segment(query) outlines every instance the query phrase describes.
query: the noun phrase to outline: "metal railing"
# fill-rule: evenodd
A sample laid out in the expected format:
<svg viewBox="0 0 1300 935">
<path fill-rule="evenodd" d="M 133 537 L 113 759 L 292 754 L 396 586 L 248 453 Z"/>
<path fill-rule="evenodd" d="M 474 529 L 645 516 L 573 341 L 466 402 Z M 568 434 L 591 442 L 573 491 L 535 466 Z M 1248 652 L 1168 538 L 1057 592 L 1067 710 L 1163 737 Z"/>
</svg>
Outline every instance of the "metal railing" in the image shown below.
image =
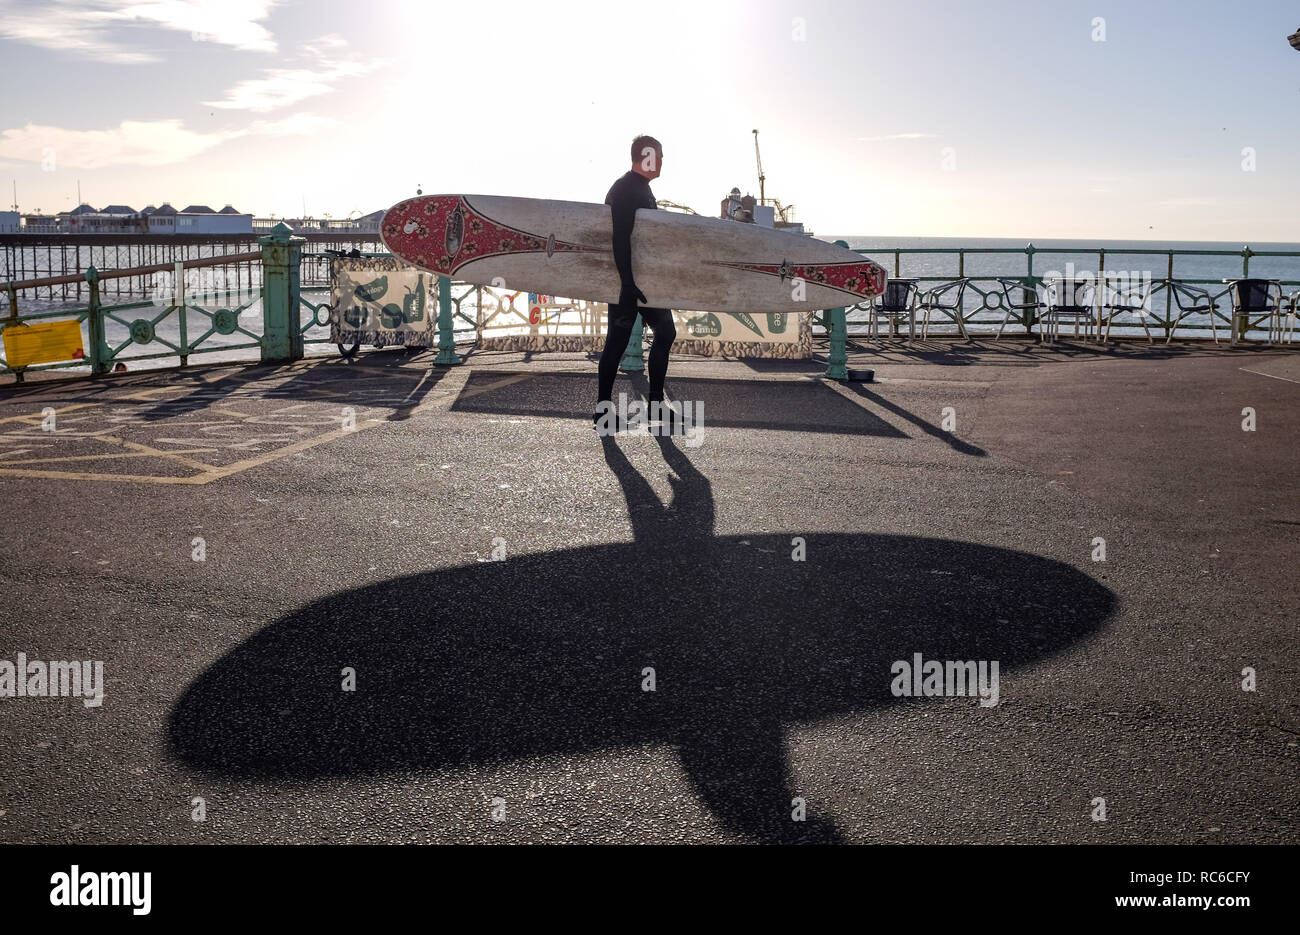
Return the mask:
<svg viewBox="0 0 1300 935">
<path fill-rule="evenodd" d="M 304 345 L 329 343 L 334 337 L 309 333 L 331 325 L 330 261 L 336 254 L 303 252 L 307 240 L 282 225 L 258 240 L 261 250 L 108 270 L 91 267 L 75 275 L 26 279 L 0 284 L 9 302 L 8 316 L 0 317 L 0 331 L 56 320 L 76 321 L 85 330 L 85 357 L 16 366 L 0 355 L 0 374 L 12 374 L 19 383 L 27 372 L 88 367 L 96 377 L 127 361 L 172 359 L 184 366 L 193 355 L 255 349 L 264 363 L 302 358 Z M 1248 278 L 1252 257 L 1300 257 L 1297 251 L 1152 250 L 1061 247 L 1040 250 L 1030 245 L 1024 248 L 923 248 L 857 249 L 857 253 L 892 262 L 894 276 L 899 278 L 904 254 L 948 254 L 956 257 L 956 278 L 968 280 L 968 300 L 959 311 L 962 325 L 999 325 L 1012 322 L 1032 332 L 1034 316 L 1003 306 L 1001 279 L 1016 280 L 1028 291 L 1041 287 L 1047 277 L 1034 273 L 1035 256 L 1097 256 L 1097 276 L 1111 275 L 1106 262 L 1118 256 L 1162 256 L 1164 276 L 1152 282 L 1147 295 L 1165 295 L 1164 316 L 1153 306 L 1145 324 L 1173 333 L 1209 330 L 1213 323 L 1185 322 L 1183 312 L 1175 316 L 1169 294 L 1179 285 L 1222 285 L 1212 296 L 1222 300 L 1232 288 L 1223 279 L 1175 277 L 1177 256 L 1240 256 L 1243 278 Z M 545 333 L 552 323 L 519 306 L 522 294 L 438 278 L 437 364 L 457 364 L 456 341 L 477 343 L 496 334 Z M 830 341 L 827 376 L 844 380 L 849 327 L 862 324 L 852 316 L 868 307 L 864 304 L 815 313 L 813 323 Z M 171 290 L 156 290 L 151 300 L 112 305 L 102 302 L 103 284 L 126 278 L 144 281 L 147 277 L 171 273 Z M 19 293 L 55 290 L 74 283 L 89 290 L 87 305 L 22 311 Z M 1026 268 L 998 274 L 966 276 L 967 255 L 1022 255 Z M 187 293 L 185 271 L 227 269 L 242 270 L 234 279 L 237 289 L 205 288 Z M 597 336 L 604 312 L 602 303 L 572 302 L 579 320 L 575 334 Z M 910 277 L 921 282 L 949 282 L 955 277 L 930 274 Z M 1300 291 L 1283 298 L 1295 315 Z M 1212 310 L 1209 314 L 1233 327 L 1229 313 Z M 1282 286 L 1300 286 L 1300 280 L 1286 279 Z M 371 253 L 366 257 L 390 257 L 385 253 Z"/>
<path fill-rule="evenodd" d="M 292 360 L 302 356 L 302 334 L 317 321 L 315 315 L 305 328 L 300 325 L 298 267 L 301 238 L 293 238 L 286 227 L 260 239 L 261 250 L 103 271 L 92 266 L 79 275 L 20 280 L 0 284 L 9 304 L 8 314 L 0 320 L 0 333 L 53 321 L 76 321 L 82 329 L 82 351 L 70 359 L 18 364 L 8 359 L 7 341 L 0 345 L 0 374 L 12 374 L 19 383 L 28 372 L 88 367 L 94 377 L 114 370 L 128 362 L 178 360 L 183 367 L 195 355 L 256 349 L 262 361 Z M 22 310 L 19 293 L 66 285 L 71 282 L 84 283 L 89 296 L 86 306 Z M 154 294 L 149 300 L 109 305 L 101 300 L 102 283 L 128 277 L 138 278 L 155 276 Z M 221 280 L 202 282 L 196 290 L 187 284 L 186 271 L 220 271 L 245 266 L 257 269 L 257 287 L 224 288 Z M 252 282 L 252 271 L 235 282 Z M 260 315 L 250 314 L 260 302 Z"/>
<path fill-rule="evenodd" d="M 260 236 L 252 232 L 245 234 L 72 234 L 53 232 L 31 232 L 20 235 L 0 234 L 0 280 L 51 280 L 66 276 L 76 277 L 71 281 L 59 279 L 60 285 L 44 285 L 24 294 L 55 301 L 85 301 L 88 292 L 83 273 L 90 267 L 116 270 L 207 258 L 216 255 L 259 249 Z M 319 250 L 327 248 L 373 250 L 379 243 L 378 233 L 318 232 L 299 233 L 309 247 Z M 147 296 L 153 287 L 147 277 L 124 277 L 106 281 L 101 289 L 101 300 L 111 295 L 123 298 Z M 233 282 L 234 275 L 254 277 L 239 284 L 252 288 L 260 287 L 260 266 L 246 263 L 228 271 Z M 328 275 L 312 280 L 312 268 L 303 270 L 304 283 L 328 284 Z"/>
<path fill-rule="evenodd" d="M 1029 333 L 1038 322 L 1032 310 L 1007 310 L 1000 279 L 1017 279 L 1026 290 L 1040 290 L 1054 273 L 1076 279 L 1090 277 L 1097 282 L 1117 276 L 1129 281 L 1137 278 L 1133 269 L 1121 269 L 1116 257 L 1156 257 L 1160 269 L 1142 270 L 1150 279 L 1150 288 L 1146 293 L 1147 307 L 1142 317 L 1132 314 L 1115 316 L 1114 326 L 1140 333 L 1144 325 L 1162 331 L 1162 337 L 1191 337 L 1218 330 L 1211 317 L 1232 334 L 1235 323 L 1242 337 L 1266 333 L 1251 322 L 1232 321 L 1231 278 L 1249 278 L 1252 257 L 1300 259 L 1300 251 L 1257 250 L 1245 245 L 1239 250 L 1206 250 L 1167 248 L 1104 248 L 1081 246 L 1055 246 L 1039 249 L 1031 243 L 1022 248 L 944 247 L 914 248 L 855 248 L 856 252 L 886 266 L 893 278 L 915 279 L 923 291 L 927 282 L 936 285 L 960 279 L 968 280 L 961 316 L 966 331 L 997 330 L 1005 323 Z M 1177 275 L 1176 260 L 1180 257 L 1225 257 L 1240 261 L 1241 277 L 1230 276 L 1229 264 L 1215 277 Z M 1189 320 L 1177 306 L 1172 292 L 1181 284 L 1207 288 L 1209 303 L 1219 307 Z M 952 274 L 902 275 L 903 256 L 948 255 L 956 260 Z M 967 256 L 1020 256 L 1025 260 L 1022 268 L 967 274 Z M 1035 258 L 1054 257 L 1097 257 L 1096 266 L 1090 270 L 1043 270 L 1049 275 L 1035 274 Z M 1299 279 L 1280 279 L 1284 304 L 1295 314 Z M 867 312 L 867 302 L 849 307 L 849 325 L 863 323 L 853 312 Z M 1104 289 L 1094 292 L 1094 314 L 1101 319 Z M 957 330 L 956 320 L 950 320 L 953 330 Z"/>
</svg>

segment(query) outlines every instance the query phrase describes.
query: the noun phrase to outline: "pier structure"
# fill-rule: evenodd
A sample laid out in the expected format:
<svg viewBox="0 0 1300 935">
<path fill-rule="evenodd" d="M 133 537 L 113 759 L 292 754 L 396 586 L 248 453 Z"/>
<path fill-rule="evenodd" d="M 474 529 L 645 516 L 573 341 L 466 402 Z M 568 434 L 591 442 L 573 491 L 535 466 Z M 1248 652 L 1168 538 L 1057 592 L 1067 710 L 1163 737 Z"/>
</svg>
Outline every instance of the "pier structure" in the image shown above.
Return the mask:
<svg viewBox="0 0 1300 935">
<path fill-rule="evenodd" d="M 314 346 L 332 345 L 331 263 L 340 252 L 390 261 L 376 234 L 297 233 L 280 223 L 268 235 L 226 235 L 199 240 L 174 236 L 122 239 L 107 235 L 77 235 L 78 243 L 47 243 L 43 270 L 35 257 L 33 273 L 71 267 L 71 272 L 0 282 L 9 308 L 0 308 L 0 331 L 40 323 L 76 320 L 84 330 L 84 356 L 31 363 L 0 357 L 0 375 L 12 374 L 17 381 L 44 370 L 89 368 L 94 376 L 149 361 L 183 366 L 210 353 L 244 350 L 260 361 L 298 360 Z M 1071 306 L 1074 338 L 1103 343 L 1134 337 L 1152 344 L 1158 340 L 1292 343 L 1300 309 L 1300 280 L 1249 280 L 1252 259 L 1300 258 L 1300 252 L 1252 250 L 1100 250 L 1082 245 L 1039 250 L 1032 243 L 1023 248 L 926 248 L 856 251 L 892 265 L 896 277 L 904 254 L 951 254 L 956 275 L 915 277 L 925 295 L 957 294 L 956 304 L 926 300 L 923 344 L 933 331 L 936 340 L 1056 340 L 1061 329 L 1044 327 L 1055 308 L 1035 298 L 1054 282 L 1042 274 L 1054 256 L 1096 254 L 1096 271 L 1084 274 L 1103 284 L 1126 258 L 1163 259 L 1162 276 L 1149 275 L 1120 305 L 1105 304 L 1106 289 L 1096 289 L 1089 306 Z M 543 327 L 530 317 L 525 294 L 435 278 L 438 364 L 456 365 L 458 347 L 477 346 L 492 334 Z M 870 320 L 872 302 L 811 313 L 811 330 L 826 346 L 818 357 L 832 380 L 870 379 L 869 371 L 850 366 L 850 355 L 885 351 Z M 1178 268 L 1180 257 L 1222 257 L 1224 277 L 1184 276 Z M 1272 306 L 1267 309 L 1240 307 L 1238 285 L 1243 281 L 1265 283 Z M 1005 271 L 968 276 L 967 259 L 1007 260 Z M 19 270 L 25 270 L 31 244 L 10 244 L 0 237 L 0 247 L 15 251 Z M 625 372 L 642 369 L 640 345 L 634 340 L 624 361 Z M 210 275 L 198 290 L 181 282 L 198 269 Z M 600 313 L 578 308 L 588 330 Z M 545 327 L 563 328 L 562 314 Z"/>
<path fill-rule="evenodd" d="M 222 364 L 0 386 L 0 470 L 9 521 L 0 548 L 10 653 L 102 661 L 106 693 L 96 709 L 70 697 L 6 699 L 5 841 L 64 842 L 720 842 L 1295 843 L 1297 822 L 1295 630 L 1300 359 L 1286 348 L 989 341 L 875 355 L 876 384 L 830 381 L 813 361 L 674 360 L 668 392 L 704 405 L 703 444 L 632 433 L 601 440 L 590 429 L 595 368 L 587 355 L 461 351 L 461 367 L 398 351 L 252 365 Z M 920 654 L 927 660 L 985 660 L 999 664 L 999 698 L 897 696 L 891 668 Z M 620 375 L 615 392 L 644 393 L 644 375 Z M 214 821 L 190 820 L 199 794 Z"/>
<path fill-rule="evenodd" d="M 258 238 L 270 232 L 270 227 L 241 234 L 73 234 L 53 232 L 0 234 L 0 283 L 81 276 L 90 266 L 102 271 L 150 267 L 257 249 Z M 317 253 L 327 250 L 372 252 L 383 249 L 377 232 L 334 230 L 297 232 Z M 88 295 L 85 281 L 74 278 L 58 283 L 30 287 L 26 294 L 37 299 L 80 301 Z M 101 295 L 145 296 L 152 287 L 147 275 L 119 277 L 106 281 Z M 225 270 L 231 281 L 250 288 L 260 286 L 259 270 L 252 267 L 231 267 Z M 309 256 L 305 262 L 304 281 L 310 284 L 328 284 L 328 265 Z"/>
</svg>

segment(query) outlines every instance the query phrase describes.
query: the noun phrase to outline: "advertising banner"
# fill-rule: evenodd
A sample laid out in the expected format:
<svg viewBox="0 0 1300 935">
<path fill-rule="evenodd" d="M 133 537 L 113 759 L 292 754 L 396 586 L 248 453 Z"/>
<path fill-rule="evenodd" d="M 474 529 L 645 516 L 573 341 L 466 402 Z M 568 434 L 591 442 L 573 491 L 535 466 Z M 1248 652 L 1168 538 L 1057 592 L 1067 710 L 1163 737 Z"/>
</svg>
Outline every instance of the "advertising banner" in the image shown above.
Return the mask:
<svg viewBox="0 0 1300 935">
<path fill-rule="evenodd" d="M 437 276 L 390 258 L 335 258 L 332 263 L 331 320 L 331 340 L 343 344 L 361 343 L 380 347 L 398 345 L 433 347 L 436 342 Z"/>
</svg>

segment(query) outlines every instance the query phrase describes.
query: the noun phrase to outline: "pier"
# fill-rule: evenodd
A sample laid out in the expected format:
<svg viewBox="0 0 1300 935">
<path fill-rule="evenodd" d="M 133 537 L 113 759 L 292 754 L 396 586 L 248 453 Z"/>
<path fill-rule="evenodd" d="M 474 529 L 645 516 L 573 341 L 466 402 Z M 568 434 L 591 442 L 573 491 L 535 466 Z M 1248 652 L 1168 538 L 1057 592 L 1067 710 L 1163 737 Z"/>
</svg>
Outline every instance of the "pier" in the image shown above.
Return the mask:
<svg viewBox="0 0 1300 935">
<path fill-rule="evenodd" d="M 269 233 L 270 228 L 247 234 L 217 234 L 195 235 L 104 233 L 100 234 L 36 233 L 0 234 L 0 281 L 26 281 L 68 277 L 66 282 L 30 288 L 25 298 L 81 302 L 88 294 L 83 273 L 92 266 L 98 270 L 117 270 L 170 264 L 256 249 L 259 237 Z M 331 231 L 309 231 L 296 234 L 318 251 L 331 250 L 372 252 L 381 247 L 378 233 Z M 138 297 L 148 295 L 151 283 L 145 276 L 114 279 L 103 295 Z M 231 267 L 228 274 L 247 286 L 260 286 L 256 270 Z M 308 265 L 306 282 L 314 284 L 328 283 L 328 273 L 319 265 Z"/>
<path fill-rule="evenodd" d="M 897 278 L 905 255 L 944 255 L 955 263 L 954 273 L 892 280 L 908 290 L 857 305 L 809 313 L 810 330 L 823 340 L 827 376 L 840 381 L 855 377 L 847 366 L 849 351 L 882 352 L 900 339 L 902 322 L 908 320 L 908 348 L 913 350 L 919 316 L 924 342 L 933 324 L 935 337 L 1053 340 L 1064 317 L 1074 336 L 1100 343 L 1142 337 L 1148 343 L 1209 339 L 1215 344 L 1263 341 L 1270 345 L 1293 345 L 1300 316 L 1300 279 L 1252 279 L 1251 262 L 1295 260 L 1300 252 L 1161 248 L 1108 250 L 1073 244 L 1038 250 L 1032 243 L 1021 249 L 962 248 L 857 250 L 891 262 Z M 80 268 L 80 245 L 74 245 L 74 273 L 0 282 L 8 307 L 2 327 L 75 320 L 83 332 L 84 356 L 31 364 L 0 358 L 0 372 L 20 382 L 35 373 L 58 369 L 102 375 L 118 367 L 184 365 L 210 354 L 227 359 L 238 349 L 263 362 L 290 361 L 331 343 L 331 261 L 346 248 L 354 255 L 383 260 L 387 254 L 359 250 L 376 244 L 372 234 L 340 239 L 336 232 L 303 237 L 282 224 L 251 242 L 238 236 L 190 246 L 174 237 L 124 247 L 155 263 L 121 266 L 121 241 L 95 244 L 108 266 Z M 460 283 L 436 277 L 438 364 L 455 364 L 457 346 L 479 346 L 491 333 L 542 332 L 526 307 L 527 293 Z M 1213 278 L 1182 272 L 1177 263 L 1208 258 L 1225 263 Z M 1044 263 L 1095 254 L 1095 268 L 1044 271 Z M 588 308 L 577 312 L 586 339 L 600 341 L 590 327 L 601 315 Z M 633 341 L 624 369 L 640 369 L 640 338 Z M 967 263 L 977 261 L 1008 264 L 968 274 Z M 1165 267 L 1154 275 L 1149 266 L 1152 257 L 1160 257 Z M 554 336 L 573 329 L 571 321 L 550 330 Z M 195 270 L 207 275 L 194 286 L 187 281 Z M 1148 263 L 1140 273 L 1122 266 Z M 110 303 L 108 297 L 145 300 Z M 64 244 L 59 265 L 69 261 Z M 84 287 L 87 305 L 78 305 Z"/>
<path fill-rule="evenodd" d="M 4 700 L 9 770 L 0 825 L 10 842 L 904 842 L 1289 843 L 1295 831 L 1297 536 L 1300 360 L 1274 347 L 979 343 L 870 354 L 875 384 L 829 381 L 816 361 L 755 363 L 688 358 L 674 364 L 669 391 L 706 402 L 707 434 L 698 449 L 646 434 L 599 440 L 589 426 L 594 367 L 586 355 L 466 352 L 460 367 L 397 350 L 260 365 L 206 365 L 75 382 L 41 376 L 0 391 L 8 529 L 0 544 L 0 572 L 11 607 L 7 646 L 104 662 L 104 703 L 92 710 L 75 698 Z M 917 651 L 938 659 L 1000 661 L 1000 700 L 891 696 L 890 664 Z M 622 377 L 615 391 L 645 391 L 637 374 Z M 207 822 L 190 819 L 194 796 L 206 802 Z M 1102 797 L 1109 819 L 1089 818 Z"/>
<path fill-rule="evenodd" d="M 329 254 L 284 227 L 221 255 L 9 285 L 9 328 L 72 318 L 86 330 L 85 358 L 16 368 L 0 393 L 0 475 L 14 533 L 0 543 L 0 577 L 15 607 L 11 643 L 40 660 L 69 652 L 103 666 L 92 716 L 78 698 L 47 699 L 71 712 L 52 721 L 36 699 L 4 701 L 22 796 L 0 815 L 9 840 L 59 842 L 928 842 L 1289 842 L 1295 834 L 1296 671 L 1288 652 L 1296 610 L 1300 361 L 1277 314 L 1267 329 L 1225 307 L 1199 322 L 1153 307 L 1143 329 L 1047 332 L 1032 308 L 1002 308 L 996 278 L 964 283 L 973 297 L 919 335 L 869 326 L 866 308 L 817 312 L 810 359 L 674 358 L 668 392 L 706 415 L 693 441 L 638 431 L 601 439 L 590 428 L 595 362 L 590 351 L 495 350 L 486 336 L 531 322 L 517 296 L 438 278 L 428 304 L 431 346 L 336 353 L 330 324 Z M 86 304 L 26 310 L 30 291 L 85 284 Z M 924 681 L 923 661 L 979 674 L 980 693 Z M 233 287 L 197 294 L 179 286 L 192 272 L 239 267 Z M 151 301 L 104 301 L 106 284 L 131 277 L 156 286 Z M 647 390 L 634 344 L 615 390 L 637 398 Z M 56 757 L 95 749 L 96 772 L 55 769 Z M 221 823 L 197 824 L 183 806 L 198 797 Z M 1172 275 L 1147 284 L 1148 293 L 1190 286 Z M 890 686 L 912 659 L 917 669 L 901 693 Z M 171 294 L 149 277 L 173 271 Z M 1013 288 L 1038 289 L 1031 270 Z"/>
</svg>

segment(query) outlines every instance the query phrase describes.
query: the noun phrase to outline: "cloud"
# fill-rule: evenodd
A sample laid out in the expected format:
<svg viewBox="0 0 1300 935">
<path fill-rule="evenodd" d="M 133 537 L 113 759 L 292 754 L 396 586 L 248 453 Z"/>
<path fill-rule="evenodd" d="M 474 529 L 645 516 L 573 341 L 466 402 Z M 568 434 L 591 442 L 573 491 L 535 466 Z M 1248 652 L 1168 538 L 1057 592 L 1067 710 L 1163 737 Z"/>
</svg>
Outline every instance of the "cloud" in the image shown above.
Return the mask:
<svg viewBox="0 0 1300 935">
<path fill-rule="evenodd" d="M 272 34 L 257 21 L 267 18 L 276 0 L 159 0 L 159 2 L 132 2 L 123 4 L 119 15 L 126 19 L 141 20 L 167 29 L 189 32 L 196 40 L 211 42 L 243 50 L 274 52 L 277 48 Z"/>
<path fill-rule="evenodd" d="M 382 65 L 382 61 L 361 62 L 355 55 L 343 54 L 347 42 L 337 35 L 327 35 L 302 45 L 305 55 L 314 59 L 310 67 L 264 69 L 262 77 L 242 81 L 226 91 L 224 100 L 202 102 L 208 106 L 223 109 L 265 112 L 292 105 L 311 97 L 332 92 L 335 82 L 345 78 L 361 76 Z"/>
<path fill-rule="evenodd" d="M 65 51 L 106 62 L 121 64 L 136 64 L 156 61 L 156 55 L 131 50 L 104 33 L 116 22 L 115 14 L 109 10 L 74 8 L 62 0 L 27 6 L 6 3 L 0 6 L 0 38 L 56 50 Z"/>
<path fill-rule="evenodd" d="M 327 93 L 332 90 L 329 74 L 316 72 L 306 69 L 267 69 L 263 78 L 241 81 L 226 92 L 225 100 L 203 101 L 208 106 L 224 109 L 264 112 L 291 105 L 313 96 Z"/>
<path fill-rule="evenodd" d="M 0 38 L 75 54 L 114 64 L 136 64 L 160 61 L 159 55 L 132 47 L 123 27 L 148 27 L 189 33 L 196 41 L 207 41 L 243 50 L 274 52 L 277 47 L 272 34 L 258 21 L 265 20 L 276 0 L 158 0 L 152 3 L 135 0 L 92 0 L 88 3 L 74 3 L 69 0 L 39 0 L 35 3 L 0 0 Z"/>
<path fill-rule="evenodd" d="M 155 121 L 124 121 L 116 127 L 100 130 L 75 130 L 32 124 L 0 132 L 0 156 L 35 163 L 51 157 L 56 167 L 94 169 L 115 166 L 159 166 L 183 162 L 227 141 L 247 136 L 264 135 L 278 136 L 317 133 L 335 125 L 338 121 L 301 112 L 279 121 L 256 121 L 246 127 L 204 133 L 187 130 L 179 119 Z"/>
<path fill-rule="evenodd" d="M 901 133 L 870 137 L 857 137 L 859 141 L 876 142 L 898 140 L 927 139 L 939 138 L 937 134 L 910 132 Z"/>
</svg>

